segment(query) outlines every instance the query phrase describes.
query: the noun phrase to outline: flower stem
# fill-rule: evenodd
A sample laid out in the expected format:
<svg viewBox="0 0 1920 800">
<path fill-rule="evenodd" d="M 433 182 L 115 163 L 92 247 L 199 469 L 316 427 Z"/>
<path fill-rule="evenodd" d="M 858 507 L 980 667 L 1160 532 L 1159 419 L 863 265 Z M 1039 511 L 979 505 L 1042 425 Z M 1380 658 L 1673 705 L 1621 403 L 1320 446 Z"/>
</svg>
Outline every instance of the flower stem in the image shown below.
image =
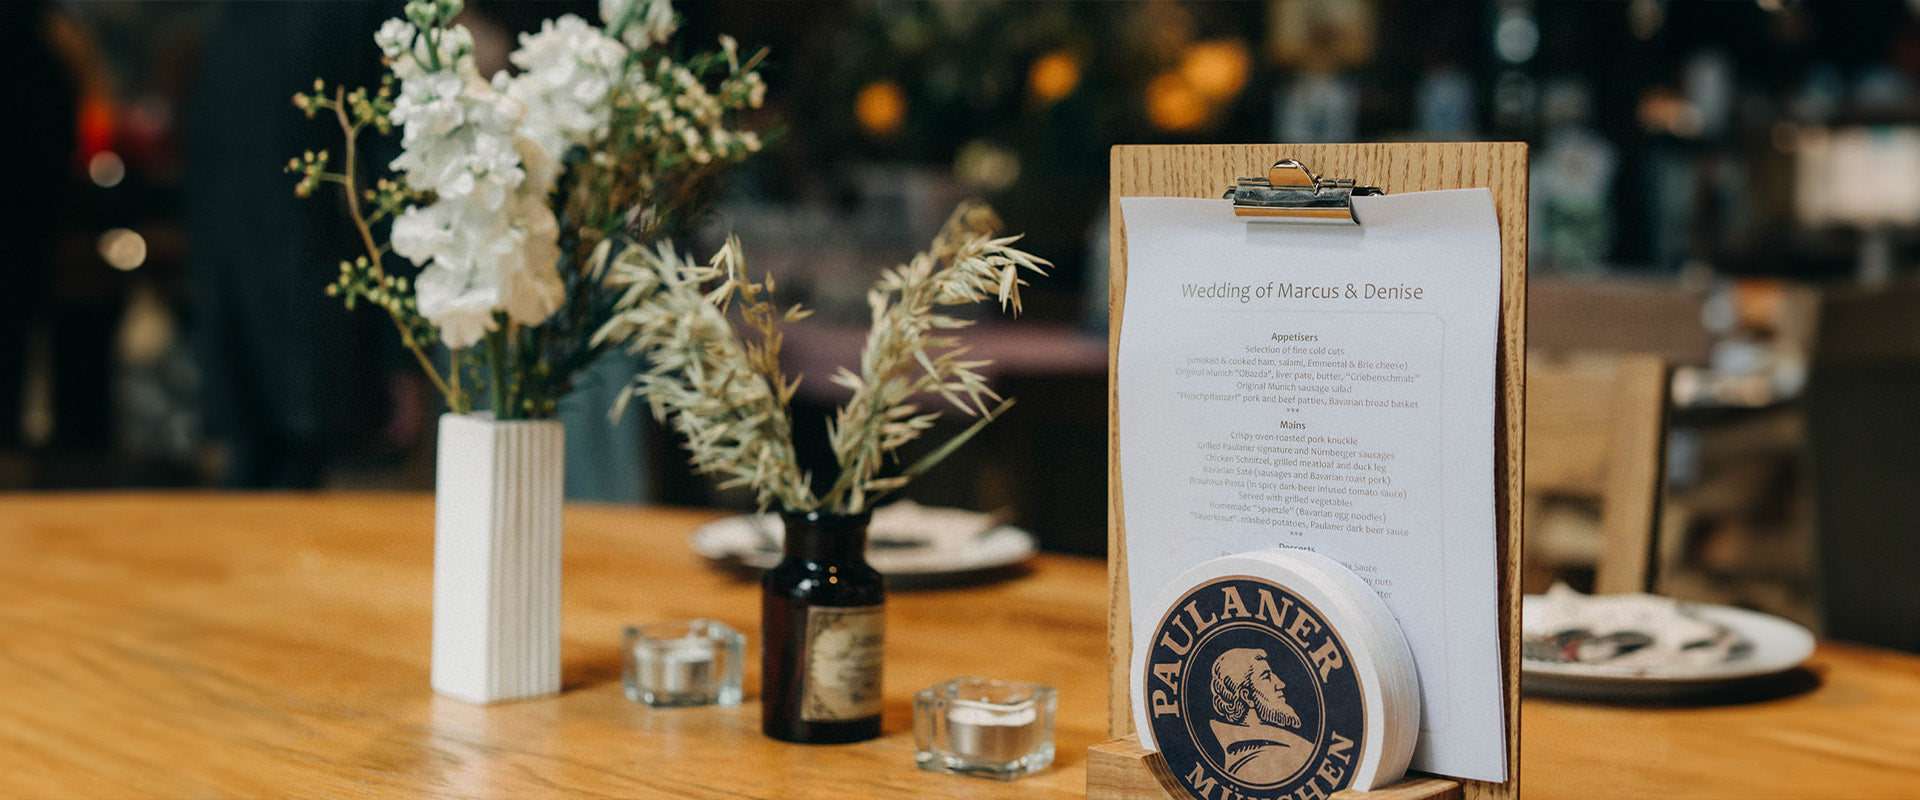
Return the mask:
<svg viewBox="0 0 1920 800">
<path fill-rule="evenodd" d="M 383 250 L 375 241 L 366 218 L 360 209 L 359 192 L 355 178 L 357 171 L 357 137 L 359 130 L 348 117 L 343 88 L 336 88 L 332 106 L 343 133 L 345 153 L 344 169 L 340 178 L 350 215 L 373 264 L 379 265 Z M 399 333 L 403 343 L 415 358 L 455 414 L 465 414 L 469 409 L 464 394 L 455 387 L 451 387 L 440 374 L 400 317 L 392 308 L 386 308 L 388 314 Z"/>
<path fill-rule="evenodd" d="M 490 387 L 492 398 L 494 419 L 499 420 L 512 419 L 516 416 L 510 404 L 507 375 L 508 371 L 508 361 L 507 336 L 504 330 L 498 328 L 486 334 L 487 355 L 488 365 L 491 374 Z"/>
</svg>

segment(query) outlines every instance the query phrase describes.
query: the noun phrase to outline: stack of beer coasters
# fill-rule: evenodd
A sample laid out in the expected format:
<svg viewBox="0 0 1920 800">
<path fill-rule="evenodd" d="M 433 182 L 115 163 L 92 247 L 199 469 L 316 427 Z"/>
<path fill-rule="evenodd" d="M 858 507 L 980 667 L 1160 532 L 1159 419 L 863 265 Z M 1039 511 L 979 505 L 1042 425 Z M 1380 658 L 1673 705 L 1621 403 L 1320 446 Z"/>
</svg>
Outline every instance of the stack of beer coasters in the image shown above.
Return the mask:
<svg viewBox="0 0 1920 800">
<path fill-rule="evenodd" d="M 1304 550 L 1269 550 L 1219 557 L 1184 571 L 1157 596 L 1158 619 L 1136 620 L 1132 681 L 1135 721 L 1144 747 L 1160 751 L 1170 772 L 1194 797 L 1280 797 L 1329 795 L 1341 789 L 1375 789 L 1400 780 L 1415 748 L 1420 722 L 1420 695 L 1413 657 L 1398 623 L 1378 595 L 1358 575 L 1330 558 Z"/>
</svg>

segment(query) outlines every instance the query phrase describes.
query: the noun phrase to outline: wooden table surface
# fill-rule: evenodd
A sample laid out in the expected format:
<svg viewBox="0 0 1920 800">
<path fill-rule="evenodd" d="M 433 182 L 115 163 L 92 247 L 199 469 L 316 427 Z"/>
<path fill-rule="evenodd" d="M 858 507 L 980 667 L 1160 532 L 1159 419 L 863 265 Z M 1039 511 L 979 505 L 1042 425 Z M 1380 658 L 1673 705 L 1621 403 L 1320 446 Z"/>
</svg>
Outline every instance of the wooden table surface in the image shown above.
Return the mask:
<svg viewBox="0 0 1920 800">
<path fill-rule="evenodd" d="M 790 798 L 1075 797 L 1083 795 L 1085 752 L 1105 731 L 1105 565 L 1098 560 L 1044 555 L 1013 579 L 973 587 L 896 592 L 889 601 L 884 737 L 852 746 L 797 746 L 758 734 L 757 590 L 752 583 L 706 566 L 686 548 L 686 537 L 714 512 L 575 506 L 566 509 L 564 691 L 559 697 L 482 708 L 435 696 L 427 688 L 432 500 L 420 495 L 57 494 L 0 496 L 0 797 L 592 797 Z M 1523 705 L 1523 789 L 1526 797 L 1920 797 L 1920 657 L 1824 643 L 1803 676 L 1818 688 L 1781 699 L 1701 708 L 1624 708 L 1528 699 Z M 1010 784 L 922 772 L 912 766 L 911 693 L 961 673 L 1034 680 L 1060 688 L 1057 765 Z M 749 633 L 748 702 L 738 708 L 649 709 L 624 699 L 619 683 L 618 632 L 629 622 L 704 614 Z"/>
</svg>

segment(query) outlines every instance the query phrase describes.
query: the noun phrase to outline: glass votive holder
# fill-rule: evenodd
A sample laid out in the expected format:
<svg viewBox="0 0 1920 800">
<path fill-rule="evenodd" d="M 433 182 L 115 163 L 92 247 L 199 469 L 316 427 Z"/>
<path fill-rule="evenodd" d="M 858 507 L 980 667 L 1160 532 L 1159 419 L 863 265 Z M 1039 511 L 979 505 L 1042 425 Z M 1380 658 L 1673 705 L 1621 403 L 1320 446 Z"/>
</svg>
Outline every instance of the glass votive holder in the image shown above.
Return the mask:
<svg viewBox="0 0 1920 800">
<path fill-rule="evenodd" d="M 914 696 L 914 722 L 917 766 L 925 770 L 1010 781 L 1045 768 L 1053 762 L 1055 755 L 1054 728 L 1058 694 L 1053 687 L 1027 682 L 961 676 L 922 690 Z"/>
<path fill-rule="evenodd" d="M 721 622 L 705 619 L 667 621 L 624 628 L 623 687 L 629 699 L 656 707 L 709 705 L 736 706 L 742 702 L 742 674 L 745 637 Z"/>
</svg>

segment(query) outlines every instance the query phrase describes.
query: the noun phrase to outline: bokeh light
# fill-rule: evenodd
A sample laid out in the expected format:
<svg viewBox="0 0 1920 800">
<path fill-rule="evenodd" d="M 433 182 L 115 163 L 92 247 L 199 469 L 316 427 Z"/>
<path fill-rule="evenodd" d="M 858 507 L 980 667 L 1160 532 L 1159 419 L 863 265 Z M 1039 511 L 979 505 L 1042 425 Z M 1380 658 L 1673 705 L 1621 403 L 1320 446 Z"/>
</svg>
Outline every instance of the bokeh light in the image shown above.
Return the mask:
<svg viewBox="0 0 1920 800">
<path fill-rule="evenodd" d="M 906 95 L 898 83 L 890 80 L 869 82 L 858 93 L 855 99 L 855 114 L 857 122 L 866 133 L 877 138 L 894 138 L 904 129 L 908 107 Z"/>
<path fill-rule="evenodd" d="M 1145 98 L 1146 110 L 1149 121 L 1157 128 L 1167 131 L 1189 131 L 1197 128 L 1207 119 L 1209 108 L 1204 98 L 1190 86 L 1182 76 L 1175 72 L 1156 77 L 1147 84 Z"/>
<path fill-rule="evenodd" d="M 141 267 L 147 256 L 147 241 L 138 233 L 128 228 L 115 228 L 102 233 L 97 242 L 97 247 L 100 257 L 113 268 L 123 271 L 128 271 Z"/>
<path fill-rule="evenodd" d="M 102 188 L 113 188 L 124 180 L 126 174 L 125 163 L 118 154 L 112 151 L 102 151 L 91 157 L 88 162 L 88 174 L 93 183 Z"/>
<path fill-rule="evenodd" d="M 1053 51 L 1037 59 L 1030 68 L 1028 79 L 1029 93 L 1041 102 L 1049 103 L 1058 101 L 1070 95 L 1078 86 L 1081 79 L 1082 69 L 1079 59 L 1065 51 Z"/>
<path fill-rule="evenodd" d="M 1246 85 L 1250 70 L 1250 54 L 1247 46 L 1243 41 L 1235 39 L 1224 39 L 1195 43 L 1186 49 L 1178 71 L 1191 89 L 1209 100 L 1222 101 L 1238 95 Z"/>
<path fill-rule="evenodd" d="M 1021 166 L 1018 154 L 1010 148 L 982 139 L 975 139 L 963 145 L 956 155 L 954 167 L 956 177 L 973 189 L 992 192 L 1002 191 L 1012 187 L 1019 179 Z"/>
<path fill-rule="evenodd" d="M 1537 51 L 1540 40 L 1540 31 L 1536 22 L 1527 12 L 1517 9 L 1510 9 L 1502 12 L 1494 32 L 1494 48 L 1499 57 L 1508 63 L 1519 64 L 1530 60 Z"/>
</svg>

